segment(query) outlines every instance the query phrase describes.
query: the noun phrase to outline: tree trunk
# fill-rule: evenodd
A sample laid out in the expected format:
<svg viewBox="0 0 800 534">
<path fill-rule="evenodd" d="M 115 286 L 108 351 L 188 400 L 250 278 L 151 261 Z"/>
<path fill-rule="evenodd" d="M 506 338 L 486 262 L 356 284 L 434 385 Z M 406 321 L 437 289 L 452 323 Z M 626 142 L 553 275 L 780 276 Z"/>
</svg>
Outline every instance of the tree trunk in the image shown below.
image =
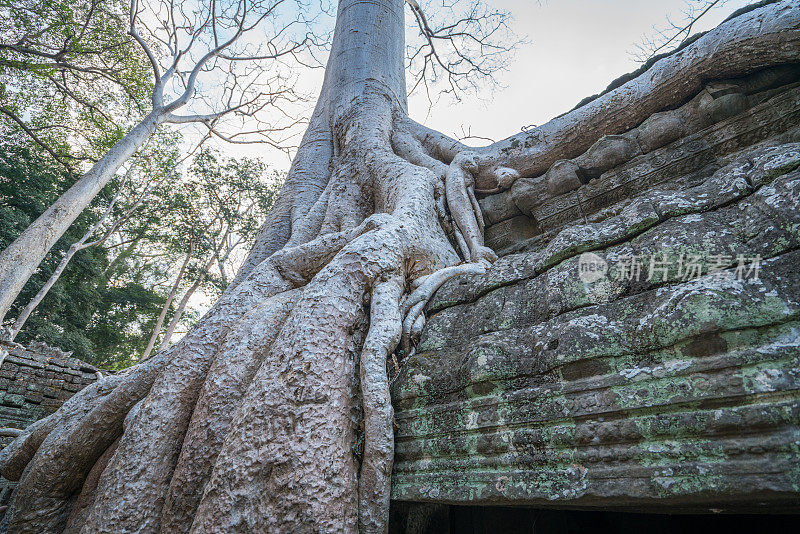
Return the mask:
<svg viewBox="0 0 800 534">
<path fill-rule="evenodd" d="M 28 303 L 15 320 L 8 335 L 8 341 L 14 341 L 17 336 L 32 313 L 41 302 L 61 276 L 74 255 L 79 251 L 83 249 L 82 243 L 74 243 L 68 250 L 50 277 L 37 293 Z"/>
<path fill-rule="evenodd" d="M 120 140 L 85 174 L 77 181 L 31 224 L 4 250 L 0 254 L 0 324 L 27 281 L 52 247 L 81 213 L 110 181 L 118 170 L 150 137 L 154 132 L 161 120 L 159 112 L 153 111 Z"/>
<path fill-rule="evenodd" d="M 192 242 L 171 289 L 158 317 L 147 346 L 140 359 L 145 360 L 150 356 L 162 327 L 169 308 L 178 290 L 193 253 L 194 247 L 194 243 Z"/>
<path fill-rule="evenodd" d="M 10 515 L 11 532 L 198 532 L 386 532 L 393 453 L 392 415 L 385 360 L 402 340 L 404 356 L 413 349 L 413 334 L 421 329 L 425 300 L 449 277 L 465 272 L 482 272 L 494 254 L 483 246 L 481 217 L 474 201 L 474 179 L 490 187 L 506 184 L 520 168 L 534 165 L 523 148 L 504 151 L 493 147 L 473 154 L 448 138 L 415 124 L 406 116 L 403 0 L 342 0 L 339 4 L 334 40 L 319 101 L 277 203 L 238 276 L 211 310 L 179 341 L 122 375 L 110 376 L 80 392 L 50 417 L 34 424 L 0 454 L 3 476 L 20 480 Z M 770 28 L 771 12 L 760 10 L 758 24 L 729 24 L 727 32 L 749 39 L 746 53 L 775 58 L 795 53 L 770 44 L 761 47 L 748 30 Z M 565 151 L 545 139 L 527 151 L 548 156 Z M 353 452 L 362 427 L 365 448 L 360 459 Z M 730 57 L 714 56 L 721 61 L 734 61 L 745 52 L 732 50 Z M 713 34 L 698 46 L 727 41 Z M 73 502 L 80 502 L 81 512 L 70 515 Z M 629 87 L 615 96 L 637 94 Z M 581 144 L 593 134 L 581 132 Z"/>
<path fill-rule="evenodd" d="M 107 233 L 100 238 L 92 242 L 88 242 L 89 238 L 100 228 L 112 212 L 115 205 L 122 191 L 122 187 L 123 183 L 98 221 L 76 242 L 71 245 L 48 280 L 20 313 L 14 322 L 8 335 L 8 341 L 13 341 L 19 333 L 32 313 L 45 297 L 53 286 L 60 278 L 69 263 L 76 253 L 84 249 L 101 244 L 111 235 Z"/>
<path fill-rule="evenodd" d="M 206 264 L 204 268 L 191 286 L 187 289 L 175 311 L 175 312 L 159 346 L 159 351 L 164 349 L 168 346 L 172 336 L 179 323 L 183 313 L 190 299 L 199 287 L 216 259 L 218 259 L 218 253 L 215 252 Z"/>
<path fill-rule="evenodd" d="M 159 352 L 169 346 L 172 337 L 181 319 L 189 300 L 199 286 L 200 284 L 200 280 L 196 280 L 193 284 L 185 293 L 176 309 L 159 346 Z"/>
</svg>

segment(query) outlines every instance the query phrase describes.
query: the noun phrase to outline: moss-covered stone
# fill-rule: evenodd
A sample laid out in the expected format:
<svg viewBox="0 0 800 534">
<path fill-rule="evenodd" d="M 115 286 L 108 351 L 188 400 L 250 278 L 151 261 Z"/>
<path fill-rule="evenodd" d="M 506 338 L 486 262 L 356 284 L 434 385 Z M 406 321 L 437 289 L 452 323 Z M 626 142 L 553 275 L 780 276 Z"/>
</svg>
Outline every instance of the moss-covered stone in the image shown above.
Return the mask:
<svg viewBox="0 0 800 534">
<path fill-rule="evenodd" d="M 771 144 L 744 153 L 688 190 L 653 189 L 601 221 L 571 227 L 535 250 L 502 258 L 486 275 L 457 279 L 444 286 L 431 304 L 428 322 L 415 356 L 405 361 L 392 391 L 398 425 L 393 498 L 422 501 L 587 506 L 678 510 L 736 509 L 745 498 L 783 510 L 800 501 L 800 285 L 796 269 L 800 262 L 800 144 Z M 589 250 L 610 264 L 606 275 L 588 283 L 579 277 L 580 253 Z M 615 267 L 631 256 L 643 263 L 640 279 L 622 276 Z M 743 258 L 758 258 L 758 277 L 752 270 Z M 688 277 L 685 266 L 691 256 L 695 271 Z M 647 277 L 650 265 L 666 267 Z"/>
</svg>

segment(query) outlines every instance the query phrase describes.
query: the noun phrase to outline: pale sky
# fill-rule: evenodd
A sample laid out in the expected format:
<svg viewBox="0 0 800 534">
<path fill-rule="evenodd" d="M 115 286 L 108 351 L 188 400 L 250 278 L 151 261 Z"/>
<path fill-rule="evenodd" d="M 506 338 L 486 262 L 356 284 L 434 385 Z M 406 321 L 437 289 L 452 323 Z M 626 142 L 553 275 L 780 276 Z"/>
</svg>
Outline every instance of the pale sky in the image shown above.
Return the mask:
<svg viewBox="0 0 800 534">
<path fill-rule="evenodd" d="M 504 88 L 496 89 L 487 102 L 468 97 L 463 103 L 438 105 L 424 121 L 426 125 L 452 135 L 470 128 L 472 134 L 499 140 L 519 132 L 521 127 L 532 124 L 540 125 L 572 108 L 585 97 L 598 93 L 619 76 L 631 72 L 640 66 L 630 55 L 644 34 L 652 33 L 653 24 L 663 28 L 668 14 L 679 21 L 685 0 L 541 0 L 492 0 L 492 4 L 513 13 L 515 33 L 528 36 L 528 43 L 518 50 L 511 69 L 498 77 Z M 753 2 L 746 0 L 731 0 L 722 7 L 711 11 L 697 23 L 694 31 L 705 31 L 717 25 L 735 10 Z M 410 101 L 410 115 L 418 121 L 426 118 L 428 101 L 418 96 Z"/>
<path fill-rule="evenodd" d="M 665 27 L 668 16 L 677 22 L 681 22 L 686 0 L 488 0 L 490 4 L 513 14 L 512 27 L 517 35 L 527 37 L 527 42 L 516 51 L 509 70 L 498 75 L 499 87 L 483 91 L 481 95 L 467 95 L 460 104 L 444 99 L 430 110 L 427 98 L 422 94 L 412 96 L 409 101 L 410 114 L 412 118 L 446 134 L 458 137 L 468 130 L 472 135 L 499 140 L 519 132 L 523 126 L 540 125 L 572 108 L 584 98 L 602 91 L 613 80 L 640 67 L 631 54 L 644 35 L 653 33 L 653 26 Z M 221 150 L 233 156 L 258 156 L 278 170 L 287 170 L 290 162 L 286 155 L 262 146 L 220 145 Z M 717 25 L 735 10 L 752 2 L 748 0 L 726 0 L 721 7 L 715 8 L 696 24 L 693 33 L 710 29 Z M 306 93 L 316 95 L 323 73 L 322 69 L 302 72 L 298 86 Z M 306 104 L 306 114 L 310 115 L 314 101 Z M 474 139 L 466 144 L 486 144 Z"/>
</svg>

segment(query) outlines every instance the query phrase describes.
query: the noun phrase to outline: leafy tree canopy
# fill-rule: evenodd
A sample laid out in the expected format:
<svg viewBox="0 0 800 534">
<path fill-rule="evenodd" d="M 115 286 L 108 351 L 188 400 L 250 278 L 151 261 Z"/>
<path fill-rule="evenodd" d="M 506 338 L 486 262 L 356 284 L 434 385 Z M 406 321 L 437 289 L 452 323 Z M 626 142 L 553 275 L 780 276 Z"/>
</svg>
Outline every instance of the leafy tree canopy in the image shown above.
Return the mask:
<svg viewBox="0 0 800 534">
<path fill-rule="evenodd" d="M 74 353 L 75 357 L 103 367 L 119 367 L 127 365 L 130 354 L 140 351 L 147 338 L 142 335 L 153 323 L 163 303 L 163 297 L 147 281 L 154 273 L 141 273 L 132 277 L 120 276 L 134 267 L 130 258 L 116 261 L 112 271 L 110 249 L 103 247 L 91 247 L 79 252 L 30 319 L 17 339 L 21 344 L 35 339 Z M 73 182 L 68 174 L 60 167 L 27 146 L 5 143 L 0 145 L 0 248 L 7 246 L 28 224 L 51 204 Z M 49 277 L 71 243 L 77 241 L 97 219 L 102 205 L 109 201 L 113 184 L 98 197 L 96 209 L 86 210 L 57 244 L 25 287 L 10 315 L 14 317 L 20 305 L 28 302 Z"/>
<path fill-rule="evenodd" d="M 127 32 L 129 4 L 127 0 L 0 0 L 0 132 L 21 131 L 65 166 L 77 170 L 82 162 L 96 159 L 121 137 L 130 122 L 147 110 L 152 78 L 147 61 Z"/>
</svg>

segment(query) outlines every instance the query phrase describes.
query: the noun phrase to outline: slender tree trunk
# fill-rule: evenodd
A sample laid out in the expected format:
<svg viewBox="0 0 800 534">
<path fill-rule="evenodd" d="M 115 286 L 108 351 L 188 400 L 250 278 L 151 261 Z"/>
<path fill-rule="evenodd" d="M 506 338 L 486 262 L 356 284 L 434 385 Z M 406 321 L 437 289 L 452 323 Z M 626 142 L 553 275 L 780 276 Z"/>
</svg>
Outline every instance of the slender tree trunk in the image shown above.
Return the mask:
<svg viewBox="0 0 800 534">
<path fill-rule="evenodd" d="M 219 264 L 221 272 L 223 263 L 226 260 L 233 249 L 229 248 L 224 256 L 220 257 L 220 252 L 225 245 L 230 234 L 230 227 L 220 234 L 222 234 L 219 244 L 214 250 L 195 281 L 186 292 L 182 298 L 166 331 L 158 350 L 160 351 L 164 349 L 168 346 L 172 336 L 179 323 L 183 313 L 190 299 L 202 283 L 205 277 L 211 269 L 215 261 Z"/>
<path fill-rule="evenodd" d="M 175 280 L 156 322 L 146 348 L 141 357 L 141 361 L 149 358 L 162 327 L 167 313 L 183 279 L 185 272 L 192 257 L 194 246 L 194 242 L 192 242 Z"/>
<path fill-rule="evenodd" d="M 659 71 L 640 77 L 599 103 L 560 118 L 544 130 L 561 134 L 528 144 L 503 142 L 476 153 L 411 121 L 406 115 L 402 0 L 340 0 L 331 53 L 319 101 L 279 198 L 240 273 L 211 310 L 179 341 L 122 375 L 109 376 L 78 393 L 55 414 L 31 426 L 0 454 L 2 475 L 19 482 L 10 513 L 11 532 L 153 533 L 304 532 L 386 532 L 394 444 L 386 359 L 400 342 L 413 351 L 413 334 L 421 329 L 425 301 L 446 279 L 464 272 L 482 272 L 493 254 L 482 245 L 480 214 L 475 209 L 473 180 L 496 187 L 522 169 L 537 167 L 531 153 L 547 158 L 570 151 L 569 139 L 585 142 L 606 132 L 566 131 L 584 112 L 603 124 L 616 124 L 607 115 L 620 108 L 608 99 L 630 100 L 620 124 L 648 118 L 654 95 L 637 91 L 652 86 Z M 798 59 L 800 16 L 790 1 L 765 7 L 706 36 L 682 52 L 679 73 L 701 73 L 718 68 L 705 61 L 763 64 Z M 352 451 L 363 425 L 364 453 L 359 460 Z M 666 103 L 678 98 L 674 84 L 661 97 Z M 648 103 L 635 118 L 637 95 Z M 775 47 L 776 34 L 792 46 Z M 74 502 L 82 503 L 80 513 L 70 514 Z M 737 38 L 748 46 L 730 47 Z"/>
<path fill-rule="evenodd" d="M 190 299 L 202 283 L 205 275 L 211 268 L 215 260 L 218 259 L 218 254 L 214 253 L 211 257 L 198 277 L 192 285 L 186 291 L 177 307 L 169 325 L 164 335 L 158 350 L 160 351 L 164 349 L 168 346 L 172 336 L 179 323 L 183 313 Z"/>
<path fill-rule="evenodd" d="M 0 254 L 0 324 L 27 281 L 52 247 L 81 213 L 110 181 L 118 170 L 153 134 L 161 120 L 159 112 L 152 112 L 139 123 L 109 150 L 99 161 L 29 226 L 4 250 Z"/>
<path fill-rule="evenodd" d="M 220 275 L 221 280 L 223 287 L 227 287 L 228 283 L 229 283 L 227 275 L 222 259 L 217 256 L 216 261 L 217 259 L 217 264 Z"/>
<path fill-rule="evenodd" d="M 92 242 L 88 242 L 89 238 L 102 226 L 112 212 L 114 207 L 122 192 L 123 183 L 115 195 L 98 221 L 89 228 L 79 241 L 72 244 L 67 251 L 48 280 L 20 313 L 13 324 L 8 337 L 8 341 L 13 341 L 21 330 L 33 311 L 35 310 L 53 286 L 60 278 L 67 266 L 76 253 L 83 249 L 98 245 L 106 240 L 111 235 L 111 231 L 107 233 L 100 238 Z"/>
<path fill-rule="evenodd" d="M 166 348 L 170 343 L 172 337 L 181 319 L 189 300 L 201 283 L 198 280 L 189 288 L 182 298 L 174 313 L 173 317 L 165 332 L 158 350 L 160 351 Z"/>
<path fill-rule="evenodd" d="M 50 277 L 33 298 L 28 303 L 15 320 L 8 336 L 8 341 L 13 341 L 19 333 L 30 316 L 35 309 L 41 302 L 53 286 L 61 276 L 74 255 L 79 251 L 87 248 L 76 242 L 68 250 Z"/>
</svg>

